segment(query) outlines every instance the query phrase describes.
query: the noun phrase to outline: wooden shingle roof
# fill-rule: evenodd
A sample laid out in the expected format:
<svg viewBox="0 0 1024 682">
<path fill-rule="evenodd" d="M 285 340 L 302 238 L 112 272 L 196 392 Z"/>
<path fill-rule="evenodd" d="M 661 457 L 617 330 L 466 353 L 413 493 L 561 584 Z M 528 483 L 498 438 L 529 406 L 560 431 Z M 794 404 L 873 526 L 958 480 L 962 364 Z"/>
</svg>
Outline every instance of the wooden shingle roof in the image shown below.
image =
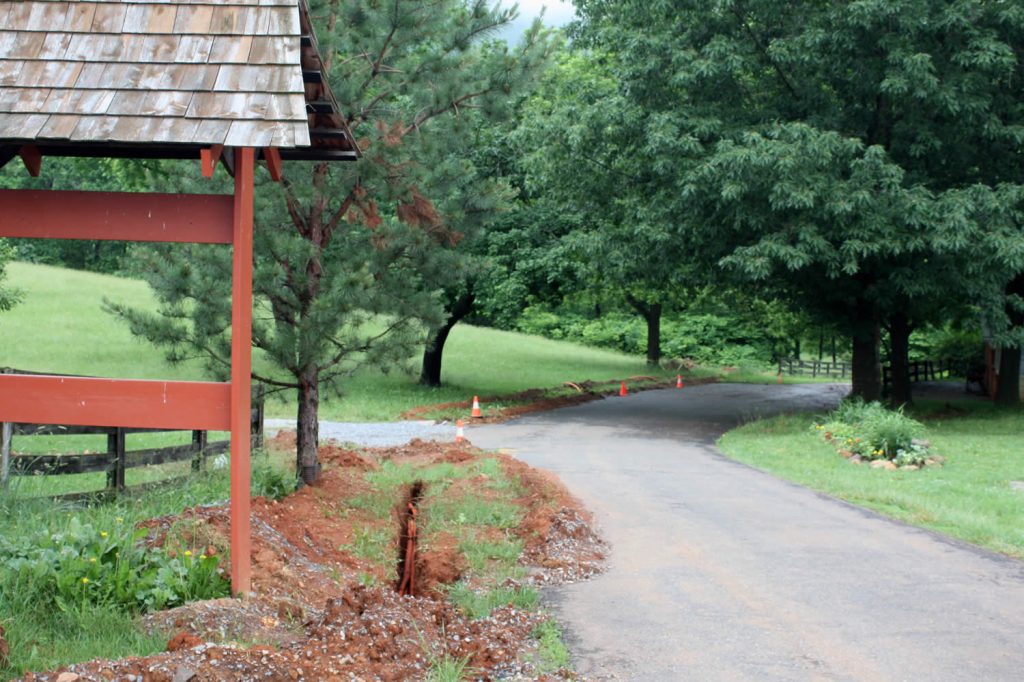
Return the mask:
<svg viewBox="0 0 1024 682">
<path fill-rule="evenodd" d="M 0 1 L 0 143 L 28 141 L 57 153 L 85 145 L 157 145 L 183 152 L 213 145 L 290 148 L 311 146 L 310 127 L 324 130 L 323 110 L 314 108 L 307 81 L 326 81 L 322 73 L 309 73 L 311 33 L 304 0 L 101 0 L 96 2 L 31 0 L 14 2 Z M 335 128 L 329 147 L 354 152 L 339 116 L 334 118 Z"/>
</svg>

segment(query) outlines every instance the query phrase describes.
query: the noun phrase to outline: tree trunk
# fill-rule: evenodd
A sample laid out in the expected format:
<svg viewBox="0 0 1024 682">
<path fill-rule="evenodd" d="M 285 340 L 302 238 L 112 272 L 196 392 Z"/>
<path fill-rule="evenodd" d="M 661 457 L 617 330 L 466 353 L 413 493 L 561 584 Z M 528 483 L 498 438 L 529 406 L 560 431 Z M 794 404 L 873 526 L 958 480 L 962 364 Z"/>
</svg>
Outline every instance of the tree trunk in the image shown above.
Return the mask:
<svg viewBox="0 0 1024 682">
<path fill-rule="evenodd" d="M 852 339 L 852 389 L 851 396 L 859 397 L 866 401 L 878 401 L 881 397 L 881 369 L 879 349 L 880 345 L 880 331 L 879 322 L 865 302 L 857 301 Z"/>
<path fill-rule="evenodd" d="M 646 360 L 648 366 L 656 367 L 660 365 L 661 350 L 660 349 L 660 327 L 662 308 L 661 303 L 654 303 L 649 306 L 649 313 L 646 317 L 647 329 L 647 339 Z"/>
<path fill-rule="evenodd" d="M 996 405 L 1013 406 L 1020 404 L 1020 387 L 1021 345 L 1005 347 L 1001 348 L 998 383 L 995 398 Z M 1020 275 L 1010 282 L 1006 289 L 1006 293 L 1024 297 L 1024 275 Z M 1024 312 L 1008 306 L 1007 312 L 1010 323 L 1014 329 L 1024 325 Z"/>
<path fill-rule="evenodd" d="M 999 377 L 995 399 L 996 405 L 1017 406 L 1020 402 L 1021 346 L 1002 347 L 1000 352 Z"/>
<path fill-rule="evenodd" d="M 889 398 L 892 406 L 897 407 L 912 403 L 912 388 L 909 370 L 909 338 L 912 328 L 905 313 L 900 311 L 890 317 L 890 362 L 892 386 Z"/>
<path fill-rule="evenodd" d="M 318 460 L 318 417 L 319 395 L 319 368 L 313 367 L 303 372 L 300 378 L 298 394 L 297 437 L 297 462 L 296 469 L 301 485 L 314 483 L 320 474 L 320 464 Z"/>
<path fill-rule="evenodd" d="M 647 325 L 646 360 L 648 366 L 659 366 L 661 354 L 660 345 L 660 327 L 662 308 L 661 303 L 648 303 L 642 300 L 638 299 L 627 293 L 625 297 L 627 303 L 637 311 L 644 319 Z"/>
<path fill-rule="evenodd" d="M 461 295 L 451 307 L 451 311 L 446 321 L 441 327 L 430 332 L 424 351 L 419 383 L 426 386 L 435 387 L 441 386 L 441 376 L 443 352 L 445 344 L 451 330 L 457 323 L 471 312 L 475 299 L 475 294 L 470 291 Z"/>
</svg>

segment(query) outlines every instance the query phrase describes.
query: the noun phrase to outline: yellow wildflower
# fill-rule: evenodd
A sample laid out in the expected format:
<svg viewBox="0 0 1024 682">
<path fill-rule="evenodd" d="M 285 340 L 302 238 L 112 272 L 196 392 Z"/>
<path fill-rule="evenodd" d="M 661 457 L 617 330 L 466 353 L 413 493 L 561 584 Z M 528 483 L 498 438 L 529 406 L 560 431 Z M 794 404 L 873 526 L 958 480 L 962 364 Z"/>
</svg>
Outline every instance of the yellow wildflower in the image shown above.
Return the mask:
<svg viewBox="0 0 1024 682">
<path fill-rule="evenodd" d="M 121 523 L 125 520 L 121 517 L 116 517 L 115 521 L 118 523 Z"/>
<path fill-rule="evenodd" d="M 87 584 L 89 581 L 90 580 L 86 577 L 82 577 L 81 580 L 81 581 L 83 584 Z"/>
<path fill-rule="evenodd" d="M 201 559 L 199 560 L 205 560 L 207 559 L 207 555 L 205 554 L 201 554 L 199 558 Z"/>
<path fill-rule="evenodd" d="M 97 561 L 98 560 L 94 557 L 90 557 L 89 560 L 90 563 L 96 563 Z"/>
<path fill-rule="evenodd" d="M 192 552 L 189 550 L 185 550 L 184 554 L 186 557 L 190 557 L 192 556 Z"/>
<path fill-rule="evenodd" d="M 108 537 L 108 532 L 102 530 L 100 534 L 102 538 L 104 538 Z"/>
</svg>

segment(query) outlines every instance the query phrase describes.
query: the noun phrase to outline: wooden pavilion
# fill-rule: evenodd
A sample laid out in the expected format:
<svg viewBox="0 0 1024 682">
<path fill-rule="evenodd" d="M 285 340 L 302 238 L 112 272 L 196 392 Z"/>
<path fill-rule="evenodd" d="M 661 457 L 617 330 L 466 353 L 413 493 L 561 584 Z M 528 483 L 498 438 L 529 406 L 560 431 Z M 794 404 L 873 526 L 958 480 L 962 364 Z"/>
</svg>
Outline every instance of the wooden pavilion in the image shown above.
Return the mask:
<svg viewBox="0 0 1024 682">
<path fill-rule="evenodd" d="M 46 156 L 196 159 L 204 176 L 211 177 L 220 162 L 234 178 L 234 195 L 200 195 L 18 190 L 0 190 L 0 237 L 17 237 L 229 244 L 233 247 L 231 379 L 229 383 L 152 381 L 19 375 L 0 375 L 0 422 L 231 431 L 231 575 L 234 594 L 250 591 L 249 442 L 252 307 L 252 237 L 255 164 L 261 159 L 273 179 L 280 180 L 283 160 L 352 160 L 359 157 L 327 83 L 305 0 L 102 0 L 93 2 L 30 0 L 0 3 L 0 167 L 19 157 L 30 174 L 39 175 Z"/>
</svg>

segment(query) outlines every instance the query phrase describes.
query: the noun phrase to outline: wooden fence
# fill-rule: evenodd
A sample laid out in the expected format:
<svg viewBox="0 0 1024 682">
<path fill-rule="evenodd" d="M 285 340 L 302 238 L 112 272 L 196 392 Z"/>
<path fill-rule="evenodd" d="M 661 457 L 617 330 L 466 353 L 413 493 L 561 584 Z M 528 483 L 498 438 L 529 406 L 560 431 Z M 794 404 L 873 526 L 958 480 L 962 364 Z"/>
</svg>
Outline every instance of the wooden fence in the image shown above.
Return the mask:
<svg viewBox="0 0 1024 682">
<path fill-rule="evenodd" d="M 227 452 L 230 448 L 230 440 L 208 442 L 207 431 L 192 431 L 191 444 L 128 451 L 126 447 L 126 435 L 140 433 L 166 433 L 178 430 L 139 428 L 121 428 L 3 423 L 0 445 L 0 488 L 7 488 L 10 475 L 58 475 L 105 472 L 107 476 L 105 494 L 123 493 L 126 489 L 125 471 L 131 468 L 191 460 L 193 470 L 200 470 L 208 456 Z M 107 435 L 107 451 L 100 453 L 31 455 L 12 453 L 12 439 L 14 435 L 28 436 L 39 435 L 89 435 Z M 250 430 L 253 447 L 263 447 L 264 386 L 257 384 L 252 387 L 252 404 Z M 4 368 L 3 372 L 33 374 Z"/>
<path fill-rule="evenodd" d="M 813 360 L 804 360 L 792 358 L 781 358 L 778 365 L 778 373 L 799 376 L 843 378 L 851 375 L 851 364 L 844 362 L 833 362 Z"/>
<path fill-rule="evenodd" d="M 955 376 L 964 376 L 965 372 L 951 360 L 923 360 L 909 362 L 908 372 L 911 383 L 925 381 L 935 381 L 949 379 Z M 891 365 L 883 365 L 882 372 L 883 391 L 888 391 L 892 385 L 892 372 Z"/>
</svg>

